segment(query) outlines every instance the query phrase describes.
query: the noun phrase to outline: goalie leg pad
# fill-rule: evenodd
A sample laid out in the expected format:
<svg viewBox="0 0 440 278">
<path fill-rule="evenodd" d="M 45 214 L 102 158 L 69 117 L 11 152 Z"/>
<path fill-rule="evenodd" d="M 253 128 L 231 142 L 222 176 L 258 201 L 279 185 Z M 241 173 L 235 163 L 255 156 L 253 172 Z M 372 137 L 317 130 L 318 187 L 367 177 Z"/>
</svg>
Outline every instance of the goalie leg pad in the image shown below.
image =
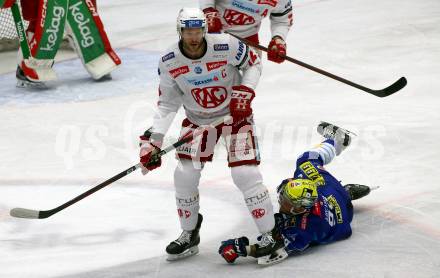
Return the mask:
<svg viewBox="0 0 440 278">
<path fill-rule="evenodd" d="M 27 31 L 29 31 L 33 33 L 35 33 L 35 29 L 37 24 L 40 4 L 39 1 L 31 0 L 21 0 L 20 2 L 22 10 L 22 15 L 24 20 L 28 21 L 29 23 Z"/>
<path fill-rule="evenodd" d="M 77 52 L 81 59 L 86 69 L 94 79 L 99 79 L 114 70 L 122 62 L 113 50 L 108 39 L 101 20 L 98 14 L 95 6 L 91 0 L 70 0 L 67 18 L 67 32 L 73 39 L 73 43 Z"/>
<path fill-rule="evenodd" d="M 22 0 L 22 12 L 25 19 L 29 21 L 29 25 L 27 35 L 18 31 L 20 38 L 29 39 L 29 50 L 26 42 L 20 41 L 21 47 L 18 54 L 18 64 L 25 79 L 31 82 L 41 82 L 50 81 L 56 79 L 56 75 L 52 68 L 53 62 L 59 46 L 64 28 L 67 11 L 68 0 L 60 0 L 60 1 L 46 0 L 36 1 Z M 17 26 L 22 25 L 21 18 L 14 16 Z"/>
<path fill-rule="evenodd" d="M 30 42 L 31 53 L 34 58 L 42 60 L 52 60 L 52 64 L 63 37 L 64 30 L 67 14 L 68 0 L 59 0 L 55 1 L 51 0 L 40 0 L 40 4 L 38 8 L 38 16 L 37 25 L 35 29 L 35 33 Z"/>
</svg>

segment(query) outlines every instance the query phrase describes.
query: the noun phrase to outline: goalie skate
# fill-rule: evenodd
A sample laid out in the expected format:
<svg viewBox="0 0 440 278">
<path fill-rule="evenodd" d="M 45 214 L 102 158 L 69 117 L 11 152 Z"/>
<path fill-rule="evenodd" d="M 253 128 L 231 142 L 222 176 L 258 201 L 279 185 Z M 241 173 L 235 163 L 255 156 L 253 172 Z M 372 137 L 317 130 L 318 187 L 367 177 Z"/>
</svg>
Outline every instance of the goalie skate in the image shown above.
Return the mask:
<svg viewBox="0 0 440 278">
<path fill-rule="evenodd" d="M 16 87 L 21 88 L 26 88 L 43 89 L 47 89 L 47 87 L 45 83 L 41 82 L 35 82 L 28 79 L 21 68 L 17 66 L 16 74 L 17 84 L 16 82 Z"/>
<path fill-rule="evenodd" d="M 200 239 L 199 232 L 203 218 L 200 213 L 198 216 L 198 221 L 196 226 L 194 230 L 190 231 L 183 231 L 179 237 L 179 238 L 169 244 L 166 249 L 167 255 L 168 253 L 167 260 L 169 261 L 173 261 L 182 259 L 196 254 L 199 252 L 198 245 L 200 243 Z"/>
</svg>

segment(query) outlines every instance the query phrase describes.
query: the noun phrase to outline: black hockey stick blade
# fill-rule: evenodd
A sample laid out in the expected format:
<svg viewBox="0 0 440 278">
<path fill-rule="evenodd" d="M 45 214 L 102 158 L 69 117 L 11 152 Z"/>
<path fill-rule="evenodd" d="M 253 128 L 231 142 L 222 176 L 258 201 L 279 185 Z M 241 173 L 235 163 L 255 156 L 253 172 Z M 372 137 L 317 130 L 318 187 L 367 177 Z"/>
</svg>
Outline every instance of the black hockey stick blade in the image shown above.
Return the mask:
<svg viewBox="0 0 440 278">
<path fill-rule="evenodd" d="M 381 90 L 369 90 L 368 92 L 378 97 L 386 97 L 391 95 L 395 93 L 403 88 L 407 85 L 407 79 L 404 77 L 402 77 L 394 83 L 387 87 Z"/>
</svg>

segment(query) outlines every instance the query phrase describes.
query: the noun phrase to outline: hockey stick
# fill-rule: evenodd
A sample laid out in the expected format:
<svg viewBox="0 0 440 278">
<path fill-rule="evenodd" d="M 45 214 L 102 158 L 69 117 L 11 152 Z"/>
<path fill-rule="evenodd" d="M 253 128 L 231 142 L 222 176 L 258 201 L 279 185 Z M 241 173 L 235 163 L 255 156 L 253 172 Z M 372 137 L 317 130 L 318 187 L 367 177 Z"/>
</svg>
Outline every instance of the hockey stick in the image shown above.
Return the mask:
<svg viewBox="0 0 440 278">
<path fill-rule="evenodd" d="M 395 82 L 389 86 L 383 89 L 379 90 L 374 90 L 363 86 L 328 72 L 308 64 L 288 56 L 284 56 L 286 60 L 326 76 L 346 84 L 361 90 L 378 97 L 386 97 L 395 93 L 407 85 L 407 81 L 405 77 L 402 77 Z M 226 31 L 224 32 L 242 41 L 246 44 L 250 46 L 265 52 L 268 52 L 268 48 L 240 37 L 229 32 Z"/>
<path fill-rule="evenodd" d="M 72 205 L 89 196 L 99 190 L 109 185 L 127 175 L 135 171 L 141 167 L 141 162 L 125 170 L 94 187 L 81 194 L 67 202 L 55 208 L 48 210 L 36 210 L 21 208 L 14 208 L 10 211 L 10 215 L 14 217 L 20 218 L 37 219 L 42 219 L 47 218 L 59 212 Z M 169 146 L 163 149 L 158 153 L 151 157 L 150 163 L 153 163 L 161 157 L 169 152 L 190 141 L 202 134 L 209 128 L 214 128 L 219 125 L 225 122 L 227 122 L 231 119 L 230 115 L 215 121 L 208 126 L 189 133 L 180 140 Z"/>
</svg>

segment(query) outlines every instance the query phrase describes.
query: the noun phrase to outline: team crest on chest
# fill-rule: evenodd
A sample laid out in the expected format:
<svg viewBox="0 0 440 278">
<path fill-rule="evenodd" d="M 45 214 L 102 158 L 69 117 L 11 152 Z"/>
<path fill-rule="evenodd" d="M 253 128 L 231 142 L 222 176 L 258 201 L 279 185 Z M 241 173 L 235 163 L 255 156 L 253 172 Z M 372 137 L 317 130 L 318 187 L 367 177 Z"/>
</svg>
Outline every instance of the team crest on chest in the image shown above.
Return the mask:
<svg viewBox="0 0 440 278">
<path fill-rule="evenodd" d="M 211 87 L 197 88 L 191 89 L 191 93 L 194 99 L 201 107 L 206 108 L 213 108 L 217 107 L 223 103 L 226 100 L 227 96 L 227 91 L 225 87 L 219 86 L 213 86 Z"/>
<path fill-rule="evenodd" d="M 251 25 L 255 23 L 255 19 L 251 16 L 241 12 L 234 10 L 230 9 L 226 9 L 223 18 L 224 16 L 225 21 L 230 25 Z"/>
</svg>

